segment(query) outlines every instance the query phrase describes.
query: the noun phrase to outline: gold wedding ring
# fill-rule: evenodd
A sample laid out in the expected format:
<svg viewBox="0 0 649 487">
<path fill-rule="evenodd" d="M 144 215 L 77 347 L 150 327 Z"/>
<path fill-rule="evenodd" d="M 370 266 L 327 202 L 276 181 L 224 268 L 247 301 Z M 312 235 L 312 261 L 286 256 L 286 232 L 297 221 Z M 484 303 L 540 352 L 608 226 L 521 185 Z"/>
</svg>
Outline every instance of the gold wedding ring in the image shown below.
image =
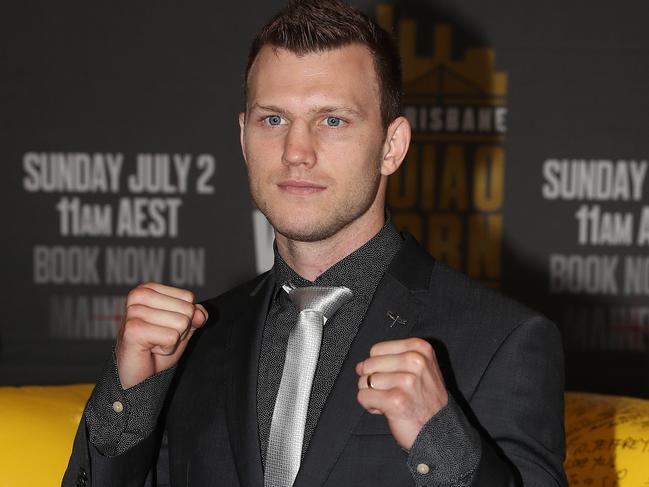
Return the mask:
<svg viewBox="0 0 649 487">
<path fill-rule="evenodd" d="M 371 380 L 372 374 L 369 374 L 366 379 L 367 385 L 369 389 L 374 389 L 374 387 Z"/>
</svg>

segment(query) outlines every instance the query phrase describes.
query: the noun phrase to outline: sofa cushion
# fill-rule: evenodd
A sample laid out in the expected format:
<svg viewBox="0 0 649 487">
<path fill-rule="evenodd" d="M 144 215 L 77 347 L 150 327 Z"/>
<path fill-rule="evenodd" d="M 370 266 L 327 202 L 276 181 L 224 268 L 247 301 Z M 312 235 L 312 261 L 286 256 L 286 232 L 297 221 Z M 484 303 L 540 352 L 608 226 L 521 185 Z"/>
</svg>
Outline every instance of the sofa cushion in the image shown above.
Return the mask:
<svg viewBox="0 0 649 487">
<path fill-rule="evenodd" d="M 89 383 L 80 385 L 52 386 L 0 387 L 0 487 L 50 487 L 59 486 L 70 455 L 74 436 L 84 408 L 93 386 Z"/>
<path fill-rule="evenodd" d="M 628 487 L 649 486 L 649 400 L 645 400 L 625 397 L 569 392 L 566 396 L 566 415 L 565 419 L 567 452 L 565 467 L 571 487 L 605 486 Z"/>
<path fill-rule="evenodd" d="M 59 486 L 71 452 L 73 439 L 84 407 L 92 389 L 92 383 L 79 385 L 57 386 L 0 387 L 0 487 L 40 487 Z M 649 400 L 581 393 L 567 392 L 566 397 L 566 415 L 565 420 L 567 448 L 565 467 L 571 487 L 605 486 L 630 487 L 649 486 Z"/>
</svg>

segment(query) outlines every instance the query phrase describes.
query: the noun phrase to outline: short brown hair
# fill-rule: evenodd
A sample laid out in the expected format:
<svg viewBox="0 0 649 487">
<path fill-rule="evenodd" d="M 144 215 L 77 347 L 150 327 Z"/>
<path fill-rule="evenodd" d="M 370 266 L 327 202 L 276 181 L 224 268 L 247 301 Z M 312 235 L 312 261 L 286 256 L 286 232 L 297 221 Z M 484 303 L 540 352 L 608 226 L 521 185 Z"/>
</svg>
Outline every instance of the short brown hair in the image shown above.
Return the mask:
<svg viewBox="0 0 649 487">
<path fill-rule="evenodd" d="M 245 76 L 244 94 L 247 98 L 248 77 L 252 65 L 262 47 L 268 45 L 287 50 L 297 55 L 302 55 L 330 50 L 356 43 L 366 46 L 372 54 L 379 87 L 381 120 L 385 127 L 401 114 L 401 101 L 402 91 L 400 58 L 395 42 L 391 35 L 360 11 L 345 4 L 338 0 L 289 0 L 286 6 L 265 25 L 254 40 L 250 48 Z"/>
</svg>

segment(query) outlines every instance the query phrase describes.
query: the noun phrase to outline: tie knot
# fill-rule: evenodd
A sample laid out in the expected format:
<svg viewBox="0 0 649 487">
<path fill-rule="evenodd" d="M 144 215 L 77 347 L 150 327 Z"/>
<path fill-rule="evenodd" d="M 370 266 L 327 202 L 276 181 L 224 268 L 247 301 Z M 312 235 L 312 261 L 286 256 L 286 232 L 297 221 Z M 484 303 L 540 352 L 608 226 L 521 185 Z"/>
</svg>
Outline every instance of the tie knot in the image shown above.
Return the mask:
<svg viewBox="0 0 649 487">
<path fill-rule="evenodd" d="M 316 286 L 293 288 L 285 285 L 284 288 L 287 292 L 289 298 L 296 307 L 299 313 L 306 310 L 310 310 L 322 313 L 326 319 L 332 317 L 338 309 L 352 298 L 352 291 L 346 287 L 328 287 Z"/>
</svg>

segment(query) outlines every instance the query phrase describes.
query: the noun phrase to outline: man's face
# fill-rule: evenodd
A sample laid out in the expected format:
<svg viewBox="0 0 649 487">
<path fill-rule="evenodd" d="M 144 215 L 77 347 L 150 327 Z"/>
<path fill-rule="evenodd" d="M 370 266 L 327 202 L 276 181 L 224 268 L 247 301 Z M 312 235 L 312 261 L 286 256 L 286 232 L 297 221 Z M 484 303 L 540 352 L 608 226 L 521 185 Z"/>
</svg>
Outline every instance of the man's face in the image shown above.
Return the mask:
<svg viewBox="0 0 649 487">
<path fill-rule="evenodd" d="M 383 212 L 385 183 L 381 186 L 385 131 L 381 123 L 378 84 L 371 54 L 365 47 L 356 44 L 320 53 L 298 56 L 288 51 L 267 46 L 261 49 L 249 73 L 247 113 L 240 115 L 241 142 L 248 169 L 250 189 L 257 206 L 281 235 L 295 241 L 319 241 L 329 238 L 351 225 L 359 225 L 378 211 Z"/>
</svg>

